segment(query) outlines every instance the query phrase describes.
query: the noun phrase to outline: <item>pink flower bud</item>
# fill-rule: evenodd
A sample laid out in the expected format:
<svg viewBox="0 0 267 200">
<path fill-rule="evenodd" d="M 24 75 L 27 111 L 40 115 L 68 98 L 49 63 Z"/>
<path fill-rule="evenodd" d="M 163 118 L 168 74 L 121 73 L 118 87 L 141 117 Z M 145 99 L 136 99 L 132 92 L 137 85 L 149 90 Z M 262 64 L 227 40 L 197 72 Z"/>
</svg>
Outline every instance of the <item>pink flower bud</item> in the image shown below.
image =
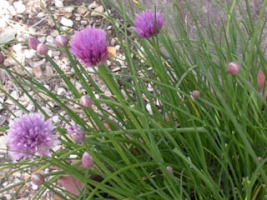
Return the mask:
<svg viewBox="0 0 267 200">
<path fill-rule="evenodd" d="M 173 174 L 173 168 L 171 166 L 167 166 L 166 169 L 170 174 Z"/>
<path fill-rule="evenodd" d="M 66 36 L 62 35 L 58 35 L 55 39 L 55 43 L 57 47 L 63 48 L 67 46 L 68 44 L 68 38 Z"/>
<path fill-rule="evenodd" d="M 260 69 L 257 74 L 257 83 L 259 92 L 262 93 L 265 85 L 266 83 L 266 78 L 264 73 L 262 69 Z"/>
<path fill-rule="evenodd" d="M 85 135 L 85 134 L 83 130 L 80 126 L 76 125 L 72 125 L 74 126 L 69 126 L 67 129 L 67 131 L 71 138 L 75 143 L 82 143 L 83 139 L 84 141 Z"/>
<path fill-rule="evenodd" d="M 94 163 L 94 162 L 91 156 L 88 152 L 85 152 L 82 157 L 82 167 L 88 169 L 93 169 Z"/>
<path fill-rule="evenodd" d="M 48 50 L 47 46 L 45 44 L 41 43 L 39 45 L 38 43 L 37 49 L 37 53 L 42 56 L 47 54 Z"/>
<path fill-rule="evenodd" d="M 260 164 L 262 161 L 262 157 L 258 157 L 257 159 Z"/>
<path fill-rule="evenodd" d="M 38 39 L 34 37 L 30 37 L 28 40 L 28 44 L 31 49 L 37 50 L 37 47 L 39 43 L 40 43 Z"/>
<path fill-rule="evenodd" d="M 1 51 L 0 53 L 0 64 L 1 66 L 4 62 L 5 61 L 5 57 L 3 53 Z"/>
<path fill-rule="evenodd" d="M 45 180 L 44 181 L 44 176 L 40 173 L 36 173 L 32 175 L 31 178 L 32 183 L 33 183 L 38 186 L 42 185 L 43 184 Z"/>
<path fill-rule="evenodd" d="M 192 98 L 197 99 L 200 97 L 200 92 L 197 90 L 195 90 L 191 92 L 191 94 Z"/>
<path fill-rule="evenodd" d="M 90 108 L 92 106 L 92 102 L 91 98 L 87 95 L 82 96 L 80 99 L 80 103 L 79 101 L 80 105 L 81 105 L 87 108 Z"/>
<path fill-rule="evenodd" d="M 228 65 L 227 70 L 227 72 L 232 75 L 237 75 L 240 71 L 240 66 L 236 63 L 232 62 Z"/>
</svg>

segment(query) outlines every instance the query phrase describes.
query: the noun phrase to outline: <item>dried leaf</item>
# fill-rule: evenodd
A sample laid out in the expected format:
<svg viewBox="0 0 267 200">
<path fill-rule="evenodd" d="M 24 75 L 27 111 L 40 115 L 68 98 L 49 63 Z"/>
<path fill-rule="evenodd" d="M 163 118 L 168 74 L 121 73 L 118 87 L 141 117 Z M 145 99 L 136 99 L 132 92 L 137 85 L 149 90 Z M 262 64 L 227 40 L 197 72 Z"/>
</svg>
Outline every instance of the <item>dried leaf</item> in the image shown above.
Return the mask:
<svg viewBox="0 0 267 200">
<path fill-rule="evenodd" d="M 15 39 L 17 32 L 16 30 L 12 29 L 9 30 L 0 34 L 0 45 L 3 45 Z"/>
<path fill-rule="evenodd" d="M 83 184 L 78 180 L 75 177 L 71 176 L 62 176 L 60 179 L 61 183 L 65 190 L 72 194 L 77 196 L 80 195 L 81 192 L 83 188 Z"/>
<path fill-rule="evenodd" d="M 116 54 L 116 48 L 114 47 L 109 46 L 107 49 L 108 49 L 108 53 L 109 55 L 114 57 Z"/>
</svg>

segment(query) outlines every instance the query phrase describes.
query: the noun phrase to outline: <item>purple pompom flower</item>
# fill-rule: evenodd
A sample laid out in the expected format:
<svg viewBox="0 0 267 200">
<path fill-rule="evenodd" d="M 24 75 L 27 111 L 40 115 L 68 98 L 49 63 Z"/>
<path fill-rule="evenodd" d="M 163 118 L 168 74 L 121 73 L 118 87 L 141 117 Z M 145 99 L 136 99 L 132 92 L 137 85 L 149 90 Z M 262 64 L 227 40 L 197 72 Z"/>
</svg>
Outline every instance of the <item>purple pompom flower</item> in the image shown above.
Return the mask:
<svg viewBox="0 0 267 200">
<path fill-rule="evenodd" d="M 76 125 L 72 125 L 72 126 L 67 127 L 67 131 L 71 138 L 75 143 L 82 143 L 85 137 L 85 134 L 83 130 L 80 126 Z"/>
<path fill-rule="evenodd" d="M 159 13 L 161 12 L 156 12 L 156 13 L 150 10 L 147 10 L 136 16 L 136 18 L 134 22 L 135 27 L 131 27 L 131 29 L 135 31 L 141 38 L 149 38 L 154 36 L 159 33 L 163 25 L 163 14 Z"/>
<path fill-rule="evenodd" d="M 98 29 L 94 27 L 96 26 L 90 26 L 85 29 L 80 31 L 76 31 L 72 39 L 70 44 L 71 48 L 70 50 L 72 54 L 74 54 L 81 62 L 83 64 L 87 67 L 92 67 L 96 66 L 100 64 L 105 64 L 107 60 L 108 53 L 107 48 L 106 34 L 104 30 Z"/>
<path fill-rule="evenodd" d="M 31 113 L 33 114 L 24 115 L 13 122 L 10 126 L 7 137 L 7 144 L 9 148 L 11 157 L 15 160 L 26 159 L 30 158 L 31 159 L 36 155 L 43 156 L 45 155 L 50 156 L 49 150 L 56 146 L 58 143 L 57 137 L 54 135 L 52 133 L 54 129 L 51 120 L 45 120 L 44 116 L 38 113 Z"/>
</svg>

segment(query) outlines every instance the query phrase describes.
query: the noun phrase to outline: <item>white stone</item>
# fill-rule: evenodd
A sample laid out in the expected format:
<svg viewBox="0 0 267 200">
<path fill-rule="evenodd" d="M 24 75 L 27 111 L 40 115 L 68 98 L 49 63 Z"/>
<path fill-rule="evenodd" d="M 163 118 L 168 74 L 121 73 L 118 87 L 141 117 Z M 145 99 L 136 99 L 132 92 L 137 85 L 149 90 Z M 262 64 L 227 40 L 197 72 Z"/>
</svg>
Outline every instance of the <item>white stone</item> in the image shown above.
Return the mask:
<svg viewBox="0 0 267 200">
<path fill-rule="evenodd" d="M 104 11 L 104 8 L 101 4 L 101 6 L 99 6 L 96 8 L 94 10 L 91 14 L 91 16 L 101 16 Z"/>
<path fill-rule="evenodd" d="M 75 19 L 76 21 L 80 21 L 81 20 L 81 16 L 77 16 Z"/>
<path fill-rule="evenodd" d="M 25 67 L 25 71 L 26 71 L 30 74 L 34 73 L 33 72 L 32 68 L 30 67 L 25 66 L 24 69 Z"/>
<path fill-rule="evenodd" d="M 16 1 L 18 2 L 14 2 L 13 4 L 15 8 L 17 13 L 20 14 L 24 13 L 26 10 L 26 6 L 21 2 L 23 1 Z"/>
<path fill-rule="evenodd" d="M 53 51 L 52 50 L 48 50 L 47 54 L 51 57 L 52 57 L 53 53 Z"/>
<path fill-rule="evenodd" d="M 52 117 L 52 121 L 55 123 L 57 123 L 61 120 L 59 120 L 59 116 L 57 115 Z"/>
<path fill-rule="evenodd" d="M 23 115 L 23 111 L 22 110 L 18 110 L 14 112 L 15 117 L 18 118 L 16 117 L 21 117 Z"/>
<path fill-rule="evenodd" d="M 153 115 L 153 113 L 151 105 L 148 103 L 146 106 L 147 111 L 148 109 L 149 114 Z"/>
<path fill-rule="evenodd" d="M 93 9 L 98 7 L 98 3 L 97 5 L 96 1 L 95 1 L 88 6 L 89 9 Z"/>
<path fill-rule="evenodd" d="M 31 103 L 27 106 L 27 110 L 31 112 L 35 111 L 35 106 Z"/>
<path fill-rule="evenodd" d="M 10 97 L 12 97 L 16 100 L 18 100 L 20 96 L 18 91 L 12 91 L 10 95 L 12 96 Z"/>
<path fill-rule="evenodd" d="M 16 53 L 20 53 L 20 55 L 22 50 L 22 46 L 19 42 L 19 44 L 13 45 L 12 49 L 13 47 L 13 49 Z"/>
<path fill-rule="evenodd" d="M 72 27 L 73 25 L 73 21 L 64 17 L 62 17 L 60 22 L 63 26 Z"/>
<path fill-rule="evenodd" d="M 43 37 L 38 37 L 38 40 L 41 42 L 39 43 L 44 43 L 46 39 L 46 37 L 42 36 Z"/>
<path fill-rule="evenodd" d="M 56 105 L 51 101 L 47 102 L 47 104 L 48 106 L 46 107 L 51 106 L 49 107 L 54 107 Z"/>
<path fill-rule="evenodd" d="M 72 13 L 75 8 L 73 7 L 66 7 L 64 10 L 67 12 Z"/>
<path fill-rule="evenodd" d="M 81 24 L 83 25 L 87 25 L 89 23 L 85 20 L 81 20 Z"/>
<path fill-rule="evenodd" d="M 86 7 L 82 6 L 78 7 L 77 12 L 82 15 L 83 15 L 88 11 Z"/>
<path fill-rule="evenodd" d="M 27 59 L 31 59 L 32 58 L 36 55 L 36 51 L 32 49 L 26 49 L 25 51 L 24 49 L 24 54 Z"/>
<path fill-rule="evenodd" d="M 53 113 L 49 108 L 45 107 L 41 107 L 46 113 L 48 116 L 52 116 L 53 114 Z"/>
<path fill-rule="evenodd" d="M 42 12 L 41 12 L 39 13 L 38 13 L 36 17 L 38 18 L 42 18 L 46 15 Z"/>
<path fill-rule="evenodd" d="M 26 99 L 25 96 L 21 96 L 19 99 L 19 103 L 25 107 L 27 107 L 29 103 L 29 100 Z"/>
<path fill-rule="evenodd" d="M 31 62 L 29 63 L 32 68 L 41 66 L 42 65 L 47 61 L 44 59 L 42 59 L 42 60 L 34 62 Z"/>
<path fill-rule="evenodd" d="M 48 90 L 50 90 L 51 89 L 49 85 L 48 86 L 47 84 L 43 86 Z"/>
<path fill-rule="evenodd" d="M 116 42 L 116 41 L 113 37 L 110 42 L 111 45 L 114 46 Z"/>
<path fill-rule="evenodd" d="M 51 44 L 55 43 L 54 42 L 54 38 L 50 35 L 49 34 L 46 38 L 46 41 Z"/>
<path fill-rule="evenodd" d="M 16 15 L 17 13 L 15 9 L 11 4 L 8 8 L 8 10 L 12 16 Z"/>
<path fill-rule="evenodd" d="M 116 50 L 120 50 L 120 45 L 117 45 L 115 46 Z"/>
<path fill-rule="evenodd" d="M 52 55 L 55 56 L 59 56 L 60 55 L 60 51 L 52 51 Z"/>
<path fill-rule="evenodd" d="M 61 87 L 59 89 L 58 87 L 57 94 L 61 96 L 66 95 L 66 89 Z"/>
<path fill-rule="evenodd" d="M 55 0 L 55 5 L 57 8 L 61 8 L 64 7 L 63 1 L 59 0 Z"/>
</svg>

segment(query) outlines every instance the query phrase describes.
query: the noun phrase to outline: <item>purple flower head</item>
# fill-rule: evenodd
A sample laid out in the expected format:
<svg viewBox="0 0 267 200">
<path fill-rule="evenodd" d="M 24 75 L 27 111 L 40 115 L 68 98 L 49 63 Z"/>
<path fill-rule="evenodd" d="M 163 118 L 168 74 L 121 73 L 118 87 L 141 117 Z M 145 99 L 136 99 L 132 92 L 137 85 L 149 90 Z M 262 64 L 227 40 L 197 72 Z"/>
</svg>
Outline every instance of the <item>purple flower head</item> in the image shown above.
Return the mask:
<svg viewBox="0 0 267 200">
<path fill-rule="evenodd" d="M 107 48 L 106 34 L 103 30 L 95 28 L 95 26 L 90 26 L 85 29 L 80 31 L 76 31 L 72 39 L 70 44 L 71 48 L 70 50 L 72 54 L 74 54 L 81 62 L 83 64 L 87 67 L 92 67 L 96 66 L 100 64 L 105 64 L 107 60 L 108 53 Z"/>
<path fill-rule="evenodd" d="M 159 13 L 161 12 L 156 12 L 156 13 L 150 10 L 147 10 L 136 16 L 136 18 L 134 22 L 135 27 L 131 27 L 131 29 L 135 31 L 141 38 L 149 38 L 154 36 L 159 33 L 163 25 L 163 14 Z"/>
<path fill-rule="evenodd" d="M 57 137 L 54 135 L 52 133 L 54 129 L 51 120 L 45 120 L 44 116 L 38 113 L 31 113 L 33 114 L 24 115 L 13 122 L 10 126 L 7 137 L 7 144 L 9 147 L 11 157 L 15 160 L 26 159 L 30 158 L 31 159 L 36 155 L 43 156 L 45 155 L 50 156 L 49 150 L 56 146 L 58 143 Z"/>
<path fill-rule="evenodd" d="M 71 138 L 75 143 L 82 143 L 83 139 L 84 141 L 85 135 L 85 134 L 83 130 L 80 126 L 76 125 L 71 126 L 67 127 L 67 131 Z"/>
</svg>

